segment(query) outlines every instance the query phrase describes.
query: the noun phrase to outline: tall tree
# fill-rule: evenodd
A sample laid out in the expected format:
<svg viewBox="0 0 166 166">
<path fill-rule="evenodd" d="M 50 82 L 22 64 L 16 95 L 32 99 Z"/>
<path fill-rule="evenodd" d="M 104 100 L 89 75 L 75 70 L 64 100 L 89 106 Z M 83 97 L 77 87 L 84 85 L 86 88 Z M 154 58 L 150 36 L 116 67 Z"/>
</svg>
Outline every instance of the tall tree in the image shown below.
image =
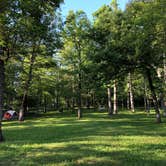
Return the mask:
<svg viewBox="0 0 166 166">
<path fill-rule="evenodd" d="M 158 101 L 156 92 L 156 88 L 154 84 L 154 78 L 156 77 L 157 71 L 156 73 L 156 68 L 160 66 L 163 56 L 162 58 L 163 52 L 163 48 L 161 43 L 158 39 L 158 35 L 157 31 L 163 32 L 162 31 L 162 29 L 158 30 L 158 25 L 161 20 L 161 16 L 158 14 L 164 15 L 164 6 L 161 4 L 164 3 L 160 1 L 152 2 L 147 2 L 142 1 L 138 2 L 132 2 L 128 7 L 126 11 L 127 14 L 128 12 L 128 24 L 126 24 L 128 27 L 128 37 L 132 36 L 131 40 L 133 40 L 133 36 L 136 39 L 134 43 L 129 46 L 133 48 L 133 58 L 132 58 L 134 62 L 136 67 L 142 70 L 142 71 L 146 76 L 149 83 L 149 88 L 150 88 L 156 113 L 156 118 L 158 123 L 162 122 L 161 121 L 161 117 L 159 109 Z M 131 19 L 131 15 L 133 16 Z"/>
<path fill-rule="evenodd" d="M 9 1 L 0 1 L 0 142 L 4 140 L 2 132 L 2 117 L 3 113 L 4 99 L 5 83 L 5 64 L 8 59 L 9 53 L 7 46 L 6 48 L 7 43 L 8 42 L 4 40 L 7 39 L 8 39 L 7 34 L 5 30 L 7 27 L 6 25 L 9 21 L 9 17 L 6 17 L 7 14 L 10 7 Z"/>
<path fill-rule="evenodd" d="M 134 107 L 134 101 L 133 92 L 132 79 L 131 73 L 129 71 L 128 78 L 128 82 L 129 96 L 130 104 L 130 108 L 132 112 L 135 112 Z"/>
<path fill-rule="evenodd" d="M 81 95 L 82 95 L 83 67 L 86 61 L 86 57 L 88 40 L 87 35 L 89 31 L 90 25 L 90 23 L 86 15 L 83 11 L 77 11 L 75 14 L 73 11 L 69 11 L 69 13 L 66 19 L 64 28 L 63 37 L 64 44 L 61 54 L 64 59 L 66 59 L 67 64 L 66 65 L 73 70 L 73 72 L 76 74 L 75 79 L 76 77 L 77 87 L 77 96 L 78 114 L 78 118 L 79 120 L 82 116 L 81 105 L 82 102 L 81 99 L 82 99 Z"/>
<path fill-rule="evenodd" d="M 96 45 L 96 52 L 98 53 L 94 60 L 100 62 L 100 69 L 107 79 L 110 78 L 120 77 L 125 74 L 137 70 L 146 76 L 149 83 L 149 88 L 150 88 L 156 113 L 156 119 L 159 124 L 161 121 L 161 117 L 159 109 L 156 87 L 155 86 L 156 69 L 162 64 L 164 48 L 165 48 L 164 44 L 160 41 L 163 41 L 163 28 L 160 28 L 161 23 L 165 17 L 165 1 L 143 1 L 131 1 L 124 12 L 121 12 L 117 7 L 111 6 L 105 6 L 99 9 L 95 14 L 94 30 L 95 32 L 95 40 L 98 41 Z"/>
<path fill-rule="evenodd" d="M 48 19 L 48 15 L 51 18 L 53 14 L 54 17 L 55 15 L 54 13 L 57 6 L 58 8 L 61 1 L 45 1 L 47 2 L 39 1 L 34 1 L 30 3 L 28 2 L 30 1 L 22 1 L 22 3 L 20 3 L 20 9 L 22 13 L 22 16 L 20 20 L 20 25 L 22 29 L 22 31 L 24 35 L 23 39 L 26 44 L 25 43 L 25 47 L 29 51 L 25 54 L 28 55 L 30 54 L 29 63 L 29 67 L 27 77 L 24 84 L 24 89 L 22 101 L 19 116 L 19 120 L 22 121 L 23 119 L 24 112 L 28 111 L 27 110 L 27 99 L 29 88 L 30 87 L 33 76 L 33 70 L 35 61 L 37 56 L 41 54 L 41 46 L 43 45 L 47 46 L 45 44 L 46 38 L 47 40 L 46 36 L 48 36 L 49 28 L 52 23 L 54 20 L 52 19 Z"/>
<path fill-rule="evenodd" d="M 52 15 L 55 13 L 55 9 L 60 6 L 58 5 L 62 2 L 61 0 L 43 1 L 33 1 L 27 0 L 29 1 L 15 0 L 11 1 L 11 0 L 5 0 L 0 1 L 0 47 L 4 47 L 4 51 L 5 50 L 0 58 L 1 65 L 0 70 L 1 75 L 0 90 L 1 94 L 0 105 L 0 113 L 2 116 L 4 92 L 5 86 L 4 82 L 5 78 L 5 72 L 6 62 L 8 62 L 11 57 L 17 57 L 21 58 L 18 60 L 20 60 L 24 59 L 23 55 L 28 51 L 25 50 L 34 44 L 34 43 L 37 44 L 36 39 L 38 36 L 38 42 L 40 37 L 39 34 L 42 34 L 44 30 L 45 31 L 47 30 L 46 28 L 48 24 L 45 25 L 45 27 L 40 27 L 40 25 L 45 24 L 44 19 L 45 21 L 45 16 Z M 33 40 L 29 40 L 32 35 L 34 38 L 34 36 L 36 32 L 38 32 L 35 37 Z M 2 140 L 2 130 L 0 130 L 0 136 L 1 136 L 0 140 Z M 37 51 L 36 49 L 34 52 Z M 41 38 L 40 41 L 42 40 Z M 24 52 L 23 50 L 24 47 Z M 32 60 L 33 62 L 33 57 Z M 0 122 L 1 124 L 1 119 Z"/>
<path fill-rule="evenodd" d="M 114 109 L 113 113 L 116 114 L 117 114 L 118 110 L 117 105 L 118 105 L 117 100 L 117 83 L 115 79 L 114 81 L 114 86 L 113 84 L 114 92 Z"/>
</svg>

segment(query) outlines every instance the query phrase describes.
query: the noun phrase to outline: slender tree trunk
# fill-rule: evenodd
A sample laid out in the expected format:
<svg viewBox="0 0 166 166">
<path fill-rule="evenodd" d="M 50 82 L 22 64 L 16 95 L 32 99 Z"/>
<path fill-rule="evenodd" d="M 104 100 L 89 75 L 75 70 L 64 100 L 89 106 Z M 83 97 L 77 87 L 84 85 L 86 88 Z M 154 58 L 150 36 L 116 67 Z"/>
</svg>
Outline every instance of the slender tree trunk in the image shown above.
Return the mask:
<svg viewBox="0 0 166 166">
<path fill-rule="evenodd" d="M 130 101 L 131 111 L 134 112 L 135 112 L 134 105 L 134 100 L 132 88 L 132 82 L 131 73 L 129 73 L 128 78 L 129 87 Z"/>
<path fill-rule="evenodd" d="M 83 115 L 82 116 L 81 104 L 82 106 L 82 101 L 81 96 L 82 98 L 81 94 L 82 96 L 82 74 L 81 76 L 82 72 L 82 63 L 81 50 L 81 46 L 79 42 L 78 43 L 77 41 L 76 46 L 78 53 L 78 72 L 79 70 L 78 75 L 78 119 L 81 119 Z"/>
<path fill-rule="evenodd" d="M 108 102 L 108 114 L 111 115 L 113 114 L 112 107 L 111 94 L 111 87 L 109 87 L 107 88 Z"/>
<path fill-rule="evenodd" d="M 42 90 L 39 86 L 38 88 L 38 104 L 37 109 L 40 110 L 41 110 L 42 100 Z M 38 81 L 41 83 L 41 80 Z"/>
<path fill-rule="evenodd" d="M 56 109 L 60 111 L 60 92 L 59 94 L 60 90 L 59 92 L 60 86 L 60 72 L 58 68 L 57 76 L 57 80 L 55 81 L 57 81 L 56 94 Z M 61 66 L 62 65 L 59 65 L 59 69 Z"/>
<path fill-rule="evenodd" d="M 130 110 L 130 97 L 129 84 L 129 79 L 126 81 L 128 81 L 127 84 L 127 104 L 126 102 L 127 106 L 127 109 Z"/>
<path fill-rule="evenodd" d="M 81 73 L 79 73 L 79 76 L 78 81 L 79 79 L 78 86 L 78 119 L 81 119 L 82 117 L 81 103 L 81 87 L 82 89 L 81 84 Z"/>
<path fill-rule="evenodd" d="M 147 107 L 148 113 L 150 113 L 151 105 L 150 101 L 147 97 Z"/>
<path fill-rule="evenodd" d="M 164 112 L 163 111 L 163 116 L 166 117 L 166 99 L 164 99 L 162 104 L 162 108 Z M 165 98 L 166 98 L 166 97 L 165 96 Z"/>
<path fill-rule="evenodd" d="M 0 142 L 2 142 L 4 140 L 2 132 L 2 121 L 3 111 L 4 97 L 5 82 L 5 68 L 4 61 L 0 59 Z"/>
<path fill-rule="evenodd" d="M 25 89 L 23 96 L 21 107 L 19 113 L 19 121 L 24 121 L 24 113 L 28 112 L 27 111 L 27 99 L 28 89 Z"/>
<path fill-rule="evenodd" d="M 44 95 L 44 113 L 48 112 L 47 111 L 47 102 L 46 95 Z"/>
<path fill-rule="evenodd" d="M 163 55 L 164 59 L 163 61 L 163 65 L 164 67 L 163 66 L 164 70 L 164 82 L 166 85 L 166 55 L 164 53 Z"/>
<path fill-rule="evenodd" d="M 146 113 L 147 111 L 147 99 L 144 93 L 144 107 Z"/>
<path fill-rule="evenodd" d="M 24 92 L 23 96 L 20 110 L 19 115 L 19 121 L 23 121 L 24 119 L 24 113 L 27 112 L 27 99 L 28 93 L 32 78 L 33 67 L 35 60 L 36 56 L 34 48 L 33 49 L 32 55 L 30 61 L 30 65 L 28 74 L 28 78 L 25 84 Z"/>
<path fill-rule="evenodd" d="M 127 108 L 129 111 L 130 107 L 130 95 L 129 90 L 128 88 L 127 97 Z M 129 85 L 128 86 L 129 88 Z"/>
<path fill-rule="evenodd" d="M 74 114 L 75 103 L 75 99 L 73 95 L 72 100 L 72 111 Z"/>
<path fill-rule="evenodd" d="M 122 97 L 121 105 L 123 111 L 124 108 L 124 99 Z"/>
<path fill-rule="evenodd" d="M 149 103 L 149 101 L 147 97 L 147 87 L 145 77 L 144 79 L 144 106 L 145 110 L 149 115 L 150 110 Z"/>
<path fill-rule="evenodd" d="M 92 98 L 91 102 L 93 107 L 96 108 L 96 101 L 95 92 L 93 92 L 91 98 L 92 96 Z"/>
<path fill-rule="evenodd" d="M 66 105 L 67 109 L 70 109 L 71 107 L 70 103 L 70 99 L 68 98 L 66 98 Z"/>
<path fill-rule="evenodd" d="M 157 123 L 161 123 L 161 117 L 159 108 L 159 104 L 157 98 L 154 85 L 153 84 L 152 78 L 151 75 L 150 69 L 147 69 L 146 72 L 149 84 L 150 89 L 152 94 L 153 101 L 156 114 L 156 121 Z"/>
<path fill-rule="evenodd" d="M 74 107 L 75 109 L 75 87 L 74 80 L 73 78 L 72 85 L 72 96 L 71 101 L 72 109 L 72 113 L 76 112 L 75 111 Z"/>
<path fill-rule="evenodd" d="M 90 102 L 89 93 L 87 91 L 86 102 L 86 106 L 89 110 L 90 106 Z"/>
<path fill-rule="evenodd" d="M 115 79 L 114 81 L 114 103 L 113 114 L 117 114 L 117 87 Z"/>
<path fill-rule="evenodd" d="M 59 101 L 59 94 L 57 89 L 56 100 L 56 108 L 58 111 L 59 108 L 59 104 L 60 106 Z"/>
<path fill-rule="evenodd" d="M 166 85 L 166 56 L 164 53 L 163 55 L 163 59 L 164 57 L 163 64 L 164 68 L 163 66 L 164 73 L 163 71 L 164 75 L 164 80 L 163 81 L 164 87 L 164 91 L 162 103 L 164 112 L 163 114 L 165 118 L 166 116 L 166 96 L 165 91 L 166 93 L 166 87 L 165 89 Z"/>
</svg>

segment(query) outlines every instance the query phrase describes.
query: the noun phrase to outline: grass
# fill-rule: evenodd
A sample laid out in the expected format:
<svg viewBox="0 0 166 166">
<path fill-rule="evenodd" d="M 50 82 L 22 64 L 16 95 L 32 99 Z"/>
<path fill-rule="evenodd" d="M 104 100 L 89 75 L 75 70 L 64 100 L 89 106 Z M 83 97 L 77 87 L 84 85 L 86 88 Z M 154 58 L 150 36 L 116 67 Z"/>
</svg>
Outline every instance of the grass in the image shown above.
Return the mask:
<svg viewBox="0 0 166 166">
<path fill-rule="evenodd" d="M 142 112 L 137 112 L 133 114 L 129 112 L 123 111 L 111 118 L 106 113 L 92 112 L 88 112 L 84 113 L 84 118 L 81 120 L 77 120 L 74 114 L 66 113 L 51 112 L 46 114 L 41 114 L 37 117 L 28 118 L 25 122 L 21 123 L 14 121 L 3 122 L 3 133 L 5 136 L 6 141 L 0 144 L 0 166 L 94 166 L 161 166 L 166 166 L 166 119 L 163 119 L 163 124 L 156 124 L 154 115 L 153 113 L 148 116 Z"/>
</svg>

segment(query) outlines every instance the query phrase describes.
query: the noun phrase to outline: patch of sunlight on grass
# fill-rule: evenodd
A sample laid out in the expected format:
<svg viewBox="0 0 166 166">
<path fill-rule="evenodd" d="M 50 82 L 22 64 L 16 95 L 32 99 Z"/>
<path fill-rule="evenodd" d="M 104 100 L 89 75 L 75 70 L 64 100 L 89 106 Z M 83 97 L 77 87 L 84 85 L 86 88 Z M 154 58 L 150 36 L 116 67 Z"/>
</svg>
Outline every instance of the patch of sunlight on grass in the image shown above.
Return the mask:
<svg viewBox="0 0 166 166">
<path fill-rule="evenodd" d="M 97 165 L 101 164 L 108 163 L 112 165 L 116 165 L 121 164 L 117 161 L 112 159 L 112 160 L 108 157 L 99 157 L 101 158 L 97 157 L 84 157 L 80 159 L 79 159 L 76 161 L 75 162 L 76 165 Z"/>
<path fill-rule="evenodd" d="M 83 119 L 79 120 L 72 114 L 66 113 L 50 113 L 44 114 L 40 117 L 27 119 L 24 123 L 19 123 L 16 121 L 3 122 L 3 131 L 7 142 L 0 144 L 0 165 L 5 166 L 37 166 L 35 165 L 44 166 L 107 166 L 111 165 L 118 166 L 127 166 L 131 165 L 138 166 L 142 165 L 151 166 L 157 166 L 155 165 L 166 166 L 166 160 L 165 158 L 166 154 L 166 131 L 165 133 L 166 125 L 166 121 L 164 118 L 162 124 L 155 124 L 153 114 L 148 116 L 143 112 L 137 112 L 133 114 L 132 113 L 124 111 L 115 116 L 109 117 L 106 113 L 86 112 Z"/>
</svg>

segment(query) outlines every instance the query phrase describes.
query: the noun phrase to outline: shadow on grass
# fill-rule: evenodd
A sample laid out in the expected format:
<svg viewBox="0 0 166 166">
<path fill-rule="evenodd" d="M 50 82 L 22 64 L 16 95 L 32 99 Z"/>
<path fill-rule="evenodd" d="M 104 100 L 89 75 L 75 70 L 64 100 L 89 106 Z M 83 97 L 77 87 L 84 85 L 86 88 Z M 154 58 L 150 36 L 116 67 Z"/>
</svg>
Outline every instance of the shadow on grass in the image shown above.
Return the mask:
<svg viewBox="0 0 166 166">
<path fill-rule="evenodd" d="M 57 165 L 61 163 L 66 163 L 66 165 L 70 165 L 75 166 L 80 165 L 84 165 L 91 166 L 89 165 L 100 166 L 107 166 L 111 165 L 118 166 L 125 165 L 123 166 L 131 165 L 140 166 L 144 165 L 149 166 L 157 165 L 161 166 L 165 166 L 166 162 L 166 160 L 161 159 L 155 160 L 155 146 L 157 146 L 158 151 L 164 149 L 163 145 L 158 146 L 157 144 L 145 145 L 143 151 L 141 146 L 135 147 L 123 147 L 123 151 L 121 148 L 112 150 L 111 147 L 111 143 L 110 145 L 104 144 L 102 145 L 106 148 L 104 149 L 100 149 L 96 148 L 102 146 L 99 144 L 77 144 L 79 145 L 74 144 L 70 144 L 65 146 L 59 147 L 50 148 L 44 147 L 38 147 L 32 148 L 34 147 L 25 148 L 21 152 L 16 148 L 10 148 L 10 146 L 7 150 L 9 151 L 13 151 L 14 150 L 20 157 L 21 158 L 17 158 L 15 155 L 12 161 L 18 164 L 16 165 L 22 165 L 24 162 L 24 165 L 36 165 L 34 164 L 43 165 Z M 5 147 L 4 147 L 0 150 L 5 151 Z M 3 161 L 0 161 L 0 166 Z M 145 151 L 148 150 L 150 151 Z"/>
<path fill-rule="evenodd" d="M 116 166 L 121 165 L 125 166 L 131 165 L 140 166 L 146 165 L 150 166 L 155 165 L 166 166 L 166 161 L 164 156 L 165 152 L 166 144 L 157 141 L 158 136 L 159 136 L 165 139 L 166 134 L 165 130 L 166 128 L 165 123 L 158 125 L 153 122 L 154 115 L 147 116 L 141 113 L 131 114 L 121 114 L 110 118 L 104 113 L 86 113 L 84 118 L 81 120 L 77 120 L 72 114 L 72 116 L 68 113 L 64 115 L 60 113 L 50 113 L 45 117 L 43 115 L 37 118 L 31 118 L 21 124 L 16 121 L 4 123 L 4 134 L 6 138 L 6 142 L 4 144 L 0 144 L 0 165 L 36 165 L 36 163 L 39 165 L 56 165 L 60 164 L 70 166 L 84 165 L 88 166 L 91 165 L 104 166 L 114 165 Z M 148 142 L 151 137 L 155 138 L 157 142 Z M 144 143 L 141 143 L 141 138 L 145 139 Z M 138 136 L 138 140 L 133 140 Z"/>
<path fill-rule="evenodd" d="M 28 120 L 22 123 L 14 122 L 5 123 L 4 126 L 8 128 L 4 132 L 7 141 L 12 141 L 14 140 L 18 142 L 40 143 L 43 142 L 66 142 L 76 140 L 80 141 L 85 139 L 89 137 L 102 136 L 109 136 L 113 137 L 122 136 L 166 136 L 166 132 L 165 131 L 166 127 L 164 123 L 159 125 L 152 122 L 152 117 L 147 117 L 142 114 L 129 114 L 117 115 L 110 119 L 106 114 L 102 114 L 104 115 L 93 113 L 95 114 L 88 114 L 84 116 L 88 116 L 87 120 L 86 117 L 82 120 L 78 120 L 70 115 L 70 116 L 60 118 L 59 115 L 56 117 L 51 114 L 51 115 L 46 118 L 44 117 L 41 118 Z"/>
</svg>

